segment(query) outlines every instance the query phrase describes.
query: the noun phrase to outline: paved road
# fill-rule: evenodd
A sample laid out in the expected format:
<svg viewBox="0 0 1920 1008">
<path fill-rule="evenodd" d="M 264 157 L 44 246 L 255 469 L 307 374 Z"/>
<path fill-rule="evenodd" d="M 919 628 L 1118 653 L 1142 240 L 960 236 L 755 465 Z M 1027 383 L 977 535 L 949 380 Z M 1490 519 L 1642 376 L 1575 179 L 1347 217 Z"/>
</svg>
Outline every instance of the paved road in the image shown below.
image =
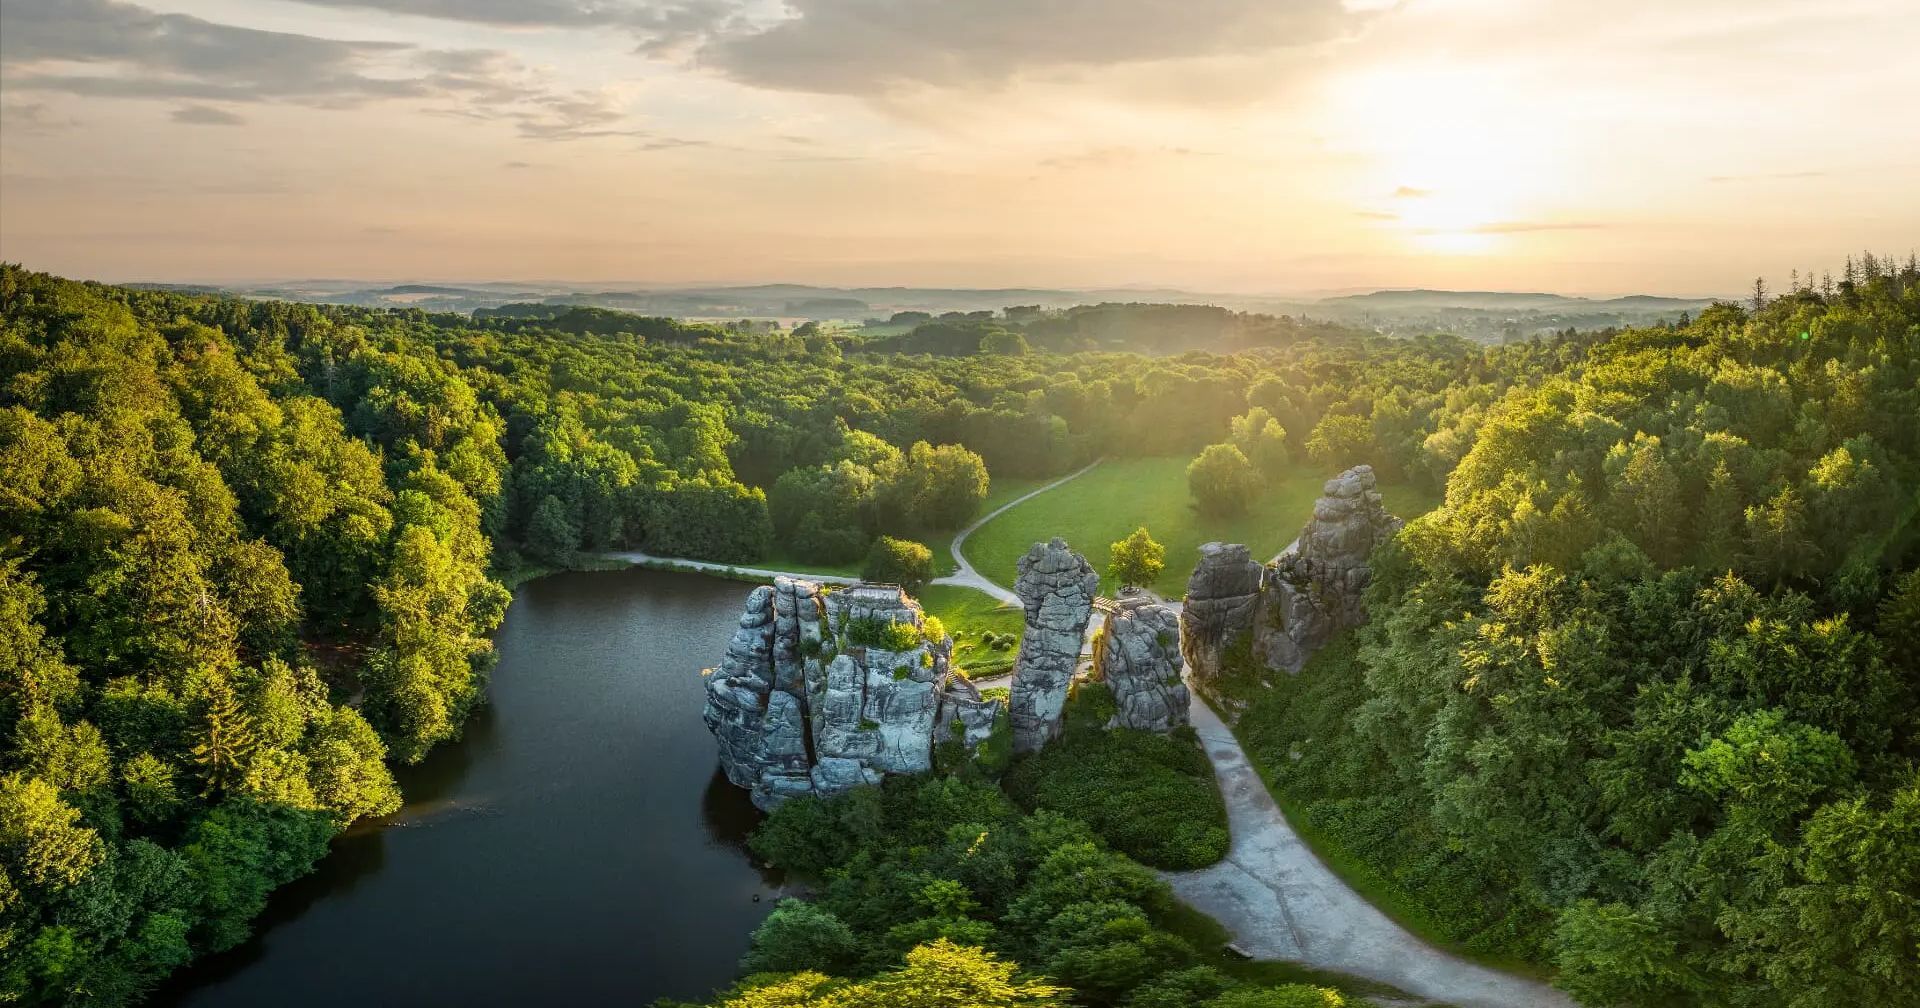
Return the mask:
<svg viewBox="0 0 1920 1008">
<path fill-rule="evenodd" d="M 1280 959 L 1378 980 L 1415 995 L 1469 1008 L 1575 1008 L 1567 996 L 1540 982 L 1478 966 L 1436 948 L 1404 930 L 1348 886 L 1318 859 L 1288 824 L 1230 730 L 1208 705 L 1196 699 L 1190 714 L 1212 763 L 1228 810 L 1232 846 L 1226 860 L 1199 871 L 1161 873 L 1181 899 L 1219 920 L 1234 936 L 1238 946 L 1257 959 Z"/>
<path fill-rule="evenodd" d="M 1040 494 L 1053 489 L 1084 474 L 1100 464 L 1101 460 L 1097 459 L 1083 468 L 1040 487 L 1002 505 L 957 533 L 951 543 L 951 552 L 958 567 L 954 574 L 933 579 L 932 583 L 964 586 L 984 592 L 1005 604 L 1017 606 L 1022 603 L 1015 593 L 978 573 L 965 557 L 962 548 L 965 541 L 973 532 L 1006 511 Z"/>
</svg>

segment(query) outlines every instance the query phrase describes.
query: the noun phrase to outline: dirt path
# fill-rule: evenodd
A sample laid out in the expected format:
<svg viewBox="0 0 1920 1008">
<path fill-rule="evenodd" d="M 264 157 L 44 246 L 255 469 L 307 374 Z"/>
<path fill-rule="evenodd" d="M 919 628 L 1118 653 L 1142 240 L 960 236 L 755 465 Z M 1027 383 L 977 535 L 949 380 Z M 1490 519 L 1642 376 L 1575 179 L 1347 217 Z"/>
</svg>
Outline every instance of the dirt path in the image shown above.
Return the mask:
<svg viewBox="0 0 1920 1008">
<path fill-rule="evenodd" d="M 1348 886 L 1309 849 L 1285 819 L 1230 730 L 1207 704 L 1195 701 L 1190 714 L 1214 768 L 1227 807 L 1232 840 L 1226 860 L 1195 872 L 1161 872 L 1180 898 L 1218 920 L 1233 934 L 1237 945 L 1255 958 L 1286 960 L 1377 980 L 1418 996 L 1468 1008 L 1575 1008 L 1567 996 L 1540 982 L 1473 964 L 1432 946 L 1404 930 Z"/>
<path fill-rule="evenodd" d="M 1084 474 L 1100 464 L 1102 460 L 1097 459 L 1085 467 L 1044 485 L 1002 505 L 958 532 L 951 542 L 950 549 L 958 568 L 954 574 L 933 579 L 932 584 L 964 586 L 984 592 L 1005 604 L 1017 606 L 1022 604 L 1013 591 L 992 581 L 979 573 L 966 559 L 962 549 L 965 541 L 973 532 L 1006 511 L 1038 495 L 1051 490 Z"/>
</svg>

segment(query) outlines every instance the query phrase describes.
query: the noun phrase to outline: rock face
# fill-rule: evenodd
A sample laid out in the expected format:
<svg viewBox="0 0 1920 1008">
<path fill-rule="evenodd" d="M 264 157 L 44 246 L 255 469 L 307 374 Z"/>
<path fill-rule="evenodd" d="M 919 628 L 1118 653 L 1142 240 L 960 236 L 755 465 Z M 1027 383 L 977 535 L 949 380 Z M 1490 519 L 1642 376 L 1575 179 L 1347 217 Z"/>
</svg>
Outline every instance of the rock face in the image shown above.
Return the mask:
<svg viewBox="0 0 1920 1008">
<path fill-rule="evenodd" d="M 751 592 L 720 668 L 708 670 L 704 720 L 718 743 L 721 766 L 732 784 L 751 789 L 754 802 L 764 810 L 794 796 L 832 794 L 879 781 L 885 775 L 923 773 L 931 768 L 937 728 L 957 722 L 970 749 L 990 733 L 999 704 L 982 699 L 971 683 L 949 671 L 951 640 L 927 641 L 921 608 L 898 587 L 865 585 L 825 592 L 815 582 L 782 577 Z"/>
<path fill-rule="evenodd" d="M 1297 673 L 1309 657 L 1342 631 L 1367 621 L 1362 596 L 1372 576 L 1367 560 L 1375 547 L 1395 535 L 1403 522 L 1385 512 L 1372 468 L 1363 464 L 1328 481 L 1296 543 L 1267 568 L 1254 562 L 1245 546 L 1208 543 L 1189 582 L 1181 649 L 1194 675 L 1203 682 L 1219 675 L 1221 654 L 1244 636 L 1248 640 L 1252 658 L 1267 670 Z"/>
<path fill-rule="evenodd" d="M 1189 723 L 1190 692 L 1182 679 L 1183 662 L 1180 646 L 1180 613 L 1172 605 L 1141 602 L 1121 602 L 1121 608 L 1107 618 L 1095 659 L 1095 667 L 1113 694 L 1118 709 L 1107 726 L 1166 732 Z"/>
<path fill-rule="evenodd" d="M 1019 561 L 1015 590 L 1025 608 L 1025 625 L 1010 692 L 1010 710 L 1014 753 L 1035 752 L 1059 734 L 1062 714 L 1073 674 L 1078 661 L 1100 578 L 1083 557 L 1071 551 L 1062 539 L 1056 538 L 1047 543 L 1036 543 Z"/>
<path fill-rule="evenodd" d="M 1193 675 L 1204 682 L 1218 676 L 1221 650 L 1234 638 L 1252 627 L 1264 571 L 1245 545 L 1211 542 L 1201 546 L 1199 562 L 1189 579 L 1184 606 L 1182 649 L 1187 664 Z"/>
</svg>

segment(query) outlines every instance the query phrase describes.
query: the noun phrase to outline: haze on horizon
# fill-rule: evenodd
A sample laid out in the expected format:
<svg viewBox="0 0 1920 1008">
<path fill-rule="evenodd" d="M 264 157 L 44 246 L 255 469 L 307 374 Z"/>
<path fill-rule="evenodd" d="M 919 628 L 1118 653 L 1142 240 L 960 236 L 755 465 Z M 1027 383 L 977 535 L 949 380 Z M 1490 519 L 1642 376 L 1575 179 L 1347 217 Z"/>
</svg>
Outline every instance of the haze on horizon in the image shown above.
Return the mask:
<svg viewBox="0 0 1920 1008">
<path fill-rule="evenodd" d="M 1187 0 L 979 0 L 140 0 L 7 0 L 0 8 L 0 258 L 73 276 L 109 280 L 216 281 L 323 276 L 367 279 L 1058 287 L 1163 285 L 1210 291 L 1287 292 L 1374 287 L 1437 287 L 1593 293 L 1729 294 L 1756 276 L 1829 268 L 1858 249 L 1905 254 L 1920 235 L 1920 140 L 1910 96 L 1920 93 L 1920 25 L 1909 0 L 1617 0 Z"/>
</svg>

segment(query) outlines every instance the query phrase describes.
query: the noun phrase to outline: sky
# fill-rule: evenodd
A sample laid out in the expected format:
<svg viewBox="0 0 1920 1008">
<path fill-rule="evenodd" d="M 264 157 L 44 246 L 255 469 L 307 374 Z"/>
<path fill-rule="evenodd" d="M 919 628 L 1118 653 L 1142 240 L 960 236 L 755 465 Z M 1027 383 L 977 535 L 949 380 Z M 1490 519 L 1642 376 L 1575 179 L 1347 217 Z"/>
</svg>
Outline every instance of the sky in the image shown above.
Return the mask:
<svg viewBox="0 0 1920 1008">
<path fill-rule="evenodd" d="M 5 0 L 0 3 L 0 258 L 71 276 L 109 280 L 232 282 L 324 277 L 392 281 L 528 280 L 665 284 L 768 282 L 985 287 L 1175 286 L 1200 292 L 1295 293 L 1402 287 L 1711 295 L 1744 292 L 1754 276 L 1833 268 L 1859 249 L 1903 256 L 1920 242 L 1920 17 L 1909 0 L 415 0 Z"/>
</svg>

